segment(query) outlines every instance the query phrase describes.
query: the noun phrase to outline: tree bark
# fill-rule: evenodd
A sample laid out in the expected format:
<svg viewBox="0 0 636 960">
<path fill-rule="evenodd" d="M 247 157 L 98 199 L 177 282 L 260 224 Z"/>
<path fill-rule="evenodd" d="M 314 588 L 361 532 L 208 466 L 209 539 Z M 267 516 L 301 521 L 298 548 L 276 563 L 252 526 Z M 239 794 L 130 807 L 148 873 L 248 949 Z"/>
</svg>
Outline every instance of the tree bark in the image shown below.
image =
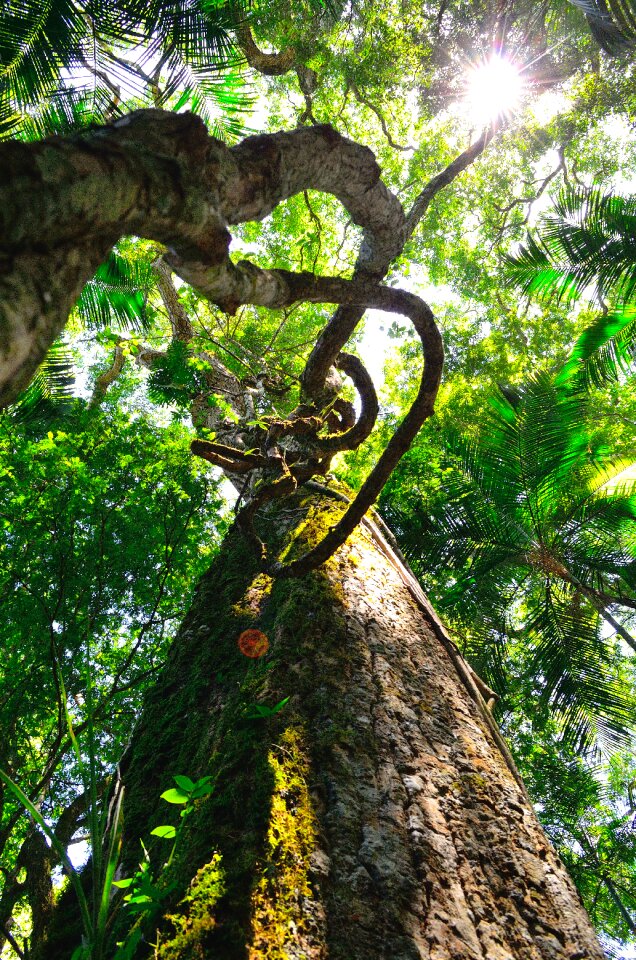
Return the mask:
<svg viewBox="0 0 636 960">
<path fill-rule="evenodd" d="M 390 260 L 401 251 L 405 215 L 397 198 L 381 182 L 379 168 L 371 151 L 342 137 L 328 125 L 248 138 L 232 149 L 207 134 L 203 121 L 193 115 L 141 109 L 105 127 L 35 143 L 7 142 L 0 149 L 0 407 L 11 402 L 28 382 L 56 336 L 60 333 L 83 286 L 119 238 L 134 234 L 163 242 L 170 248 L 170 262 L 186 280 L 203 283 L 203 292 L 225 308 L 234 310 L 242 303 L 253 302 L 269 306 L 288 305 L 288 278 L 279 271 L 262 271 L 250 263 L 234 265 L 229 258 L 229 225 L 264 218 L 282 201 L 308 188 L 336 195 L 355 222 L 363 227 L 366 247 Z"/>
<path fill-rule="evenodd" d="M 175 885 L 135 957 L 180 958 L 328 958 L 332 960 L 511 960 L 603 958 L 572 882 L 545 836 L 509 757 L 501 750 L 489 713 L 456 651 L 451 655 L 434 614 L 408 590 L 395 559 L 366 524 L 359 529 L 323 568 L 297 580 L 272 580 L 260 572 L 242 537 L 231 534 L 197 593 L 121 765 L 125 789 L 123 876 L 131 875 L 153 827 L 179 819 L 159 796 L 178 774 L 215 777 L 215 792 L 188 818 L 171 867 L 159 883 Z M 262 520 L 261 535 L 291 543 L 290 553 L 305 551 L 334 521 L 344 505 L 306 493 L 275 505 Z M 79 939 L 62 906 L 41 956 L 66 960 Z M 270 651 L 259 660 L 243 656 L 236 643 L 241 631 L 255 628 L 267 634 Z M 255 719 L 255 703 L 272 708 L 287 696 L 290 702 L 267 718 Z M 167 856 L 165 839 L 150 847 L 154 859 Z"/>
</svg>

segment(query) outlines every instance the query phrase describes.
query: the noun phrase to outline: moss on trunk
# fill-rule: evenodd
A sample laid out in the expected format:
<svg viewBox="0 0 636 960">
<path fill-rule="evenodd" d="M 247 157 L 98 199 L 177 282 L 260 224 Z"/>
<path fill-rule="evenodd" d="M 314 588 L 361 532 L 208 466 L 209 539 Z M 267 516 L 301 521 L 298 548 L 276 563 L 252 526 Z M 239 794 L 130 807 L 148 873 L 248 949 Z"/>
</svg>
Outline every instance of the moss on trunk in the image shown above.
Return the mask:
<svg viewBox="0 0 636 960">
<path fill-rule="evenodd" d="M 159 916 L 149 923 L 135 957 L 294 960 L 416 960 L 599 958 L 603 957 L 573 887 L 493 737 L 481 705 L 473 699 L 427 619 L 365 530 L 359 530 L 324 568 L 300 580 L 273 582 L 260 574 L 242 539 L 233 534 L 203 580 L 121 765 L 126 788 L 123 874 L 131 875 L 152 828 L 167 821 L 166 805 L 159 797 L 177 774 L 215 777 L 214 794 L 195 803 L 170 868 L 160 879 L 166 893 Z M 268 539 L 291 537 L 290 555 L 317 541 L 343 510 L 340 503 L 296 498 L 277 506 L 263 521 Z M 241 631 L 255 627 L 269 638 L 269 652 L 259 660 L 243 656 L 236 644 Z M 57 944 L 52 933 L 45 956 L 67 960 L 70 951 Z M 166 841 L 157 839 L 150 849 L 157 866 L 166 855 Z M 288 696 L 290 701 L 278 711 L 258 718 L 256 706 L 273 708 Z M 125 931 L 122 909 L 115 938 Z"/>
</svg>

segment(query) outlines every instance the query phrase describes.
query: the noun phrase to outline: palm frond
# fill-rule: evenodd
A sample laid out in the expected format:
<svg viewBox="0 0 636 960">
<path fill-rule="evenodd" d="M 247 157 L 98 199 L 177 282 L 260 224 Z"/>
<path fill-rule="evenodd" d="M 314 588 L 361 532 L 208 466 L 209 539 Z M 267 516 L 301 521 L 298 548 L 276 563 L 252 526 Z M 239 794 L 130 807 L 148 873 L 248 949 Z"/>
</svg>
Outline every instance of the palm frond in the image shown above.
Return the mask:
<svg viewBox="0 0 636 960">
<path fill-rule="evenodd" d="M 37 421 L 47 423 L 68 408 L 73 399 L 72 389 L 74 385 L 73 360 L 66 343 L 62 340 L 57 340 L 53 344 L 29 385 L 18 397 L 8 410 L 9 415 L 18 422 L 33 424 Z"/>
<path fill-rule="evenodd" d="M 531 234 L 515 255 L 506 258 L 512 280 L 526 293 L 542 298 L 553 296 L 559 301 L 570 301 L 584 294 L 588 288 L 594 288 L 594 294 L 627 303 L 636 290 L 636 198 L 571 188 L 563 191 L 555 205 L 554 214 L 542 218 L 536 232 Z"/>
<path fill-rule="evenodd" d="M 14 0 L 3 5 L 0 30 L 0 88 L 11 101 L 21 106 L 36 103 L 49 93 L 59 77 L 60 70 L 78 65 L 82 40 L 86 35 L 86 23 L 71 0 L 51 0 L 47 3 L 35 4 L 25 0 Z"/>
<path fill-rule="evenodd" d="M 439 490 L 427 489 L 425 499 L 401 493 L 401 502 L 383 503 L 406 556 L 440 610 L 473 655 L 482 647 L 489 672 L 497 676 L 495 660 L 507 635 L 513 645 L 521 629 L 530 637 L 533 651 L 530 679 L 556 717 L 567 738 L 580 746 L 625 741 L 633 724 L 630 684 L 620 683 L 620 656 L 612 643 L 603 638 L 595 597 L 604 609 L 632 606 L 636 581 L 636 488 L 608 488 L 607 484 L 626 466 L 593 440 L 586 396 L 555 384 L 553 377 L 541 373 L 519 388 L 501 390 L 493 400 L 491 416 L 478 437 L 465 438 L 450 430 L 435 436 L 446 444 L 447 455 L 440 460 L 441 484 Z M 508 669 L 503 663 L 498 666 L 500 677 Z"/>
<path fill-rule="evenodd" d="M 230 34 L 244 13 L 240 2 L 225 3 L 214 0 L 129 0 L 116 4 L 102 0 L 51 0 L 43 5 L 21 0 L 15 0 L 1 8 L 0 26 L 0 136 L 7 134 L 6 114 L 14 133 L 20 113 L 28 115 L 53 98 L 59 98 L 65 88 L 64 76 L 69 69 L 75 77 L 87 77 L 83 83 L 88 101 L 92 95 L 94 113 L 99 121 L 112 115 L 120 101 L 135 97 L 142 101 L 153 98 L 159 76 L 165 84 L 164 100 L 171 100 L 187 81 L 193 89 L 193 97 L 201 105 L 212 104 L 220 114 L 219 130 L 239 131 L 238 113 L 245 108 L 247 99 L 238 84 L 218 82 L 222 71 L 231 72 L 241 60 Z M 69 120 L 68 109 L 61 116 L 63 132 Z M 226 109 L 230 115 L 225 125 L 222 118 Z"/>
<path fill-rule="evenodd" d="M 533 641 L 534 655 L 529 669 L 541 688 L 542 696 L 561 717 L 564 738 L 580 750 L 588 749 L 598 739 L 610 748 L 627 743 L 633 730 L 635 703 L 629 689 L 625 687 L 616 668 L 616 651 L 602 638 L 598 613 L 576 592 L 547 582 L 541 597 L 536 599 L 526 628 Z"/>
<path fill-rule="evenodd" d="M 618 307 L 599 317 L 595 322 L 585 329 L 576 342 L 568 360 L 562 368 L 555 381 L 558 387 L 570 382 L 573 386 L 578 384 L 586 389 L 592 386 L 599 387 L 619 380 L 621 376 L 633 372 L 636 355 L 636 305 L 627 305 Z"/>
<path fill-rule="evenodd" d="M 569 0 L 572 4 L 581 9 L 585 16 L 592 35 L 601 48 L 611 56 L 619 56 L 632 51 L 636 42 L 636 4 L 631 0 Z"/>
<path fill-rule="evenodd" d="M 149 322 L 146 312 L 147 294 L 153 284 L 153 275 L 150 263 L 142 260 L 129 260 L 113 249 L 106 261 L 99 267 L 95 275 L 85 286 L 76 305 L 77 311 L 84 325 L 90 329 L 101 329 L 113 326 L 118 329 L 145 333 Z"/>
</svg>

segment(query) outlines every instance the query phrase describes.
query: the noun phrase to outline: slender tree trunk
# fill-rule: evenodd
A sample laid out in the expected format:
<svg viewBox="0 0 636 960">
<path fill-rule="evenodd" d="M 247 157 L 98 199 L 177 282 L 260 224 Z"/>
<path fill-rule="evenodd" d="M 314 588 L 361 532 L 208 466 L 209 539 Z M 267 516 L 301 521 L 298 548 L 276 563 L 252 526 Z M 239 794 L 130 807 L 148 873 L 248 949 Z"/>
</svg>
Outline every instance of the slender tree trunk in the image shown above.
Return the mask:
<svg viewBox="0 0 636 960">
<path fill-rule="evenodd" d="M 457 657 L 449 654 L 433 616 L 424 612 L 368 529 L 362 526 L 323 568 L 301 579 L 273 582 L 258 572 L 243 540 L 232 533 L 200 587 L 121 765 L 126 789 L 123 875 L 130 876 L 153 827 L 178 820 L 177 810 L 158 798 L 177 774 L 216 777 L 215 792 L 188 818 L 170 873 L 174 889 L 136 956 L 166 958 L 277 958 L 347 960 L 599 958 L 603 956 L 575 889 L 542 830 L 512 764 L 500 747 L 488 712 Z M 291 554 L 321 537 L 343 505 L 304 498 L 284 501 L 264 519 L 260 534 L 283 538 L 296 528 Z M 59 917 L 44 951 L 47 958 L 67 960 L 74 945 L 72 925 Z M 243 656 L 236 643 L 241 632 L 253 627 L 267 634 L 270 651 L 259 660 Z M 253 719 L 256 704 L 273 707 L 287 696 L 290 702 L 267 718 Z M 169 842 L 157 839 L 152 849 L 167 855 Z"/>
</svg>

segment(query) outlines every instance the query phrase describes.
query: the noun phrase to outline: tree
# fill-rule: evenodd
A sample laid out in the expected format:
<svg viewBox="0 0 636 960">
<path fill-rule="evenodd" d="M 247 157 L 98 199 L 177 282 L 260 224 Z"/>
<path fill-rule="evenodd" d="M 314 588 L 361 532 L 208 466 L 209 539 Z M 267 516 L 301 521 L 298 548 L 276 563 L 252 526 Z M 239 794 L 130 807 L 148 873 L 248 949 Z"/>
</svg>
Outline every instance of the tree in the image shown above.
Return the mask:
<svg viewBox="0 0 636 960">
<path fill-rule="evenodd" d="M 328 947 L 334 956 L 412 955 L 473 956 L 514 950 L 520 956 L 601 956 L 569 881 L 543 838 L 529 802 L 472 674 L 412 583 L 429 625 L 409 606 L 398 574 L 389 574 L 392 553 L 373 525 L 373 537 L 386 555 L 381 559 L 365 545 L 358 559 L 347 548 L 327 571 L 288 587 L 285 581 L 327 560 L 354 529 L 432 406 L 442 365 L 439 341 L 430 311 L 417 297 L 376 284 L 407 235 L 401 207 L 381 183 L 371 153 L 320 127 L 246 141 L 232 150 L 210 139 L 195 119 L 149 112 L 74 139 L 4 148 L 5 169 L 20 216 L 19 238 L 7 228 L 5 248 L 13 257 L 4 279 L 5 299 L 5 393 L 27 377 L 41 355 L 43 342 L 61 329 L 72 300 L 120 234 L 135 232 L 171 245 L 171 262 L 200 290 L 228 308 L 252 301 L 280 306 L 304 299 L 342 303 L 315 346 L 303 376 L 306 401 L 285 419 L 271 416 L 255 426 L 256 445 L 250 450 L 237 437 L 248 421 L 228 428 L 234 443 L 196 439 L 192 449 L 252 484 L 251 498 L 239 515 L 248 537 L 230 545 L 197 599 L 122 767 L 125 782 L 123 864 L 131 870 L 163 780 L 188 758 L 189 776 L 216 776 L 216 792 L 195 807 L 171 867 L 171 883 L 147 898 L 151 927 L 166 909 L 175 917 L 172 934 L 160 922 L 159 956 L 183 956 L 213 949 L 219 939 L 227 956 L 242 955 L 251 937 L 253 955 L 300 949 L 319 955 Z M 378 409 L 365 369 L 340 350 L 366 305 L 401 311 L 413 321 L 423 342 L 425 364 L 420 393 L 366 482 L 323 537 L 315 533 L 326 521 L 305 522 L 309 549 L 290 559 L 288 507 L 276 509 L 281 494 L 325 471 L 335 450 L 360 445 Z M 367 233 L 356 279 L 348 281 L 263 269 L 229 261 L 226 222 L 262 216 L 285 196 L 309 186 L 335 193 Z M 238 667 L 237 678 L 224 676 L 217 654 L 223 646 L 226 671 L 241 627 L 257 626 L 272 637 L 271 669 Z M 324 390 L 333 363 L 351 377 L 363 400 L 357 421 Z M 38 940 L 48 957 L 65 955 L 78 932 L 61 908 Z M 283 560 L 268 561 L 254 525 L 256 510 L 270 505 L 268 540 L 286 535 Z M 268 762 L 252 724 L 285 715 L 284 731 Z M 442 661 L 432 675 L 422 649 L 396 643 L 410 617 L 407 633 L 430 638 Z M 385 623 L 379 609 L 362 612 L 373 582 L 376 597 L 392 595 L 396 613 Z M 290 698 L 287 715 L 262 703 L 252 719 L 246 695 Z M 424 676 L 429 689 L 453 687 L 448 702 L 418 700 Z M 342 565 L 344 598 L 335 598 L 334 563 Z M 351 685 L 341 685 L 358 659 L 368 666 Z M 502 877 L 513 888 L 503 916 L 494 905 L 503 898 Z M 106 207 L 102 193 L 105 175 L 119 185 Z M 213 850 L 219 845 L 225 875 L 223 895 Z M 173 314 L 175 345 L 189 342 Z M 397 718 L 404 746 L 393 754 Z M 318 698 L 308 696 L 317 675 L 322 681 Z M 251 562 L 245 550 L 256 542 L 259 549 Z M 224 602 L 210 609 L 210 590 Z M 298 675 L 298 693 L 289 688 L 290 676 Z M 468 161 L 460 158 L 443 183 Z M 210 913 L 211 899 L 218 899 L 218 917 Z M 218 717 L 218 731 L 210 727 L 210 711 Z M 246 886 L 254 896 L 250 921 Z M 39 252 L 44 229 L 50 249 Z M 337 729 L 321 737 L 324 722 Z M 449 856 L 458 873 L 448 878 Z M 349 895 L 357 890 L 353 917 Z M 319 636 L 330 638 L 326 655 Z M 309 789 L 324 795 L 309 802 Z M 23 335 L 34 324 L 37 336 Z"/>
<path fill-rule="evenodd" d="M 249 382 L 245 376 L 241 381 L 231 369 L 224 369 L 207 345 L 202 355 L 197 349 L 202 340 L 195 340 L 177 305 L 189 302 L 166 284 L 160 292 L 171 327 L 172 343 L 165 354 L 135 345 L 139 360 L 152 368 L 151 383 L 156 395 L 172 393 L 173 399 L 190 391 L 194 395 L 193 414 L 201 435 L 194 448 L 217 464 L 222 464 L 243 488 L 246 477 L 249 483 L 246 493 L 252 495 L 242 513 L 243 528 L 251 537 L 252 542 L 262 551 L 261 539 L 268 542 L 293 505 L 275 504 L 282 512 L 278 516 L 270 515 L 268 536 L 253 506 L 267 507 L 267 500 L 303 481 L 315 470 L 323 471 L 338 446 L 354 446 L 364 437 L 375 417 L 375 400 L 364 372 L 351 357 L 337 353 L 366 305 L 400 307 L 420 324 L 428 354 L 423 387 L 413 414 L 408 415 L 405 428 L 398 431 L 398 438 L 355 503 L 336 523 L 336 532 L 323 539 L 323 559 L 344 537 L 378 491 L 389 466 L 407 442 L 422 415 L 430 412 L 439 366 L 438 342 L 429 311 L 414 297 L 378 287 L 377 281 L 385 273 L 389 260 L 400 252 L 405 239 L 412 235 L 433 197 L 465 169 L 491 139 L 491 134 L 485 134 L 434 177 L 414 191 L 411 210 L 404 223 L 399 206 L 376 180 L 377 174 L 368 154 L 325 129 L 301 131 L 294 135 L 253 139 L 231 151 L 206 140 L 201 127 L 184 118 L 145 114 L 117 124 L 104 134 L 93 131 L 75 142 L 34 149 L 15 149 L 12 158 L 37 175 L 29 187 L 36 187 L 40 176 L 27 158 L 41 152 L 34 166 L 39 170 L 40 161 L 50 172 L 57 164 L 56 151 L 61 149 L 71 168 L 79 162 L 87 176 L 84 186 L 91 180 L 89 155 L 95 160 L 94 172 L 106 174 L 109 183 L 114 177 L 119 186 L 127 184 L 131 191 L 118 208 L 117 201 L 104 219 L 104 193 L 98 179 L 92 183 L 95 189 L 83 194 L 81 217 L 69 216 L 65 223 L 56 223 L 65 204 L 57 204 L 51 219 L 32 224 L 33 245 L 21 238 L 18 257 L 11 262 L 18 270 L 9 277 L 8 285 L 20 290 L 43 328 L 49 321 L 58 329 L 66 309 L 62 303 L 41 309 L 53 287 L 70 303 L 84 280 L 88 279 L 120 231 L 134 231 L 165 241 L 173 250 L 169 255 L 183 276 L 188 276 L 200 289 L 203 284 L 214 300 L 231 309 L 251 298 L 274 304 L 288 304 L 310 299 L 343 302 L 325 336 L 321 338 L 303 377 L 306 407 L 302 408 L 287 404 L 285 417 L 279 416 L 263 398 L 265 382 L 281 391 L 286 384 L 272 384 L 269 370 Z M 285 819 L 275 822 L 270 835 L 262 821 L 267 804 L 267 773 L 256 785 L 264 788 L 254 791 L 251 778 L 245 793 L 239 776 L 224 781 L 236 799 L 224 804 L 225 787 L 209 802 L 218 807 L 219 823 L 227 827 L 226 838 L 231 847 L 240 831 L 233 817 L 249 808 L 251 828 L 246 838 L 246 852 L 227 849 L 223 868 L 229 871 L 226 882 L 229 891 L 219 903 L 218 925 L 209 913 L 209 906 L 219 893 L 218 861 L 213 858 L 200 861 L 208 865 L 192 888 L 173 935 L 166 926 L 162 949 L 165 954 L 198 950 L 209 935 L 220 936 L 240 951 L 247 935 L 243 922 L 245 915 L 245 884 L 241 887 L 232 871 L 243 871 L 242 879 L 249 875 L 263 833 L 274 852 L 267 866 L 258 915 L 271 920 L 277 937 L 289 939 L 290 923 L 296 923 L 309 896 L 305 882 L 295 869 L 306 860 L 306 847 L 301 843 L 287 848 L 289 856 L 281 855 L 277 834 L 301 832 L 308 819 L 307 804 L 303 802 L 305 773 L 298 739 L 303 730 L 292 729 L 277 758 L 272 758 L 273 777 L 280 786 L 270 806 L 281 813 L 281 805 L 290 811 L 292 823 Z M 244 264 L 235 266 L 227 259 L 227 238 L 223 221 L 260 215 L 294 189 L 302 189 L 302 185 L 334 190 L 340 199 L 344 199 L 353 220 L 366 227 L 366 244 L 354 282 L 326 280 L 305 274 L 298 277 L 282 270 L 265 272 Z M 196 687 L 183 688 L 183 700 L 176 694 L 180 680 L 172 674 L 168 687 L 158 688 L 159 712 L 148 712 L 152 757 L 155 762 L 157 749 L 167 758 L 180 743 L 197 744 L 210 731 L 205 725 L 175 726 L 173 710 L 166 710 L 166 701 L 174 699 L 184 705 L 182 712 L 190 713 L 192 704 L 206 693 L 198 685 L 213 676 L 207 671 L 211 664 L 205 659 L 193 673 Z M 285 718 L 293 712 L 298 721 L 290 726 L 302 728 L 312 717 L 302 718 L 302 693 L 285 705 L 285 696 L 273 702 L 245 703 L 250 685 L 265 673 L 260 662 L 246 679 L 247 685 L 222 721 L 247 742 L 246 754 L 232 736 L 228 741 L 228 769 L 242 766 L 241 757 L 254 756 L 250 724 Z M 364 913 L 365 937 L 358 935 L 350 950 L 374 950 L 368 903 L 373 902 L 380 910 L 380 899 L 395 887 L 383 880 L 380 858 L 373 854 L 376 839 L 372 829 L 366 829 L 368 842 L 361 856 L 357 880 L 366 897 L 360 908 Z M 172 860 L 182 889 L 171 891 L 160 909 L 165 911 L 185 889 L 196 860 L 212 839 L 203 839 L 208 807 L 199 803 L 198 810 L 187 818 L 187 836 L 195 841 L 181 844 Z M 145 773 L 140 779 L 132 771 L 127 794 L 124 859 L 132 873 L 136 854 L 131 845 L 144 829 L 135 811 L 145 816 L 158 795 Z M 409 950 L 414 937 L 404 902 L 416 888 L 409 878 L 403 891 L 383 912 L 383 928 L 378 932 L 382 951 L 389 936 L 396 950 Z M 334 398 L 333 383 L 325 395 L 323 380 L 331 362 L 335 360 L 353 380 L 363 398 L 362 413 L 355 424 L 350 406 Z M 539 927 L 530 898 L 519 906 L 519 930 L 529 923 L 538 949 L 549 952 L 561 949 Z M 291 917 L 272 910 L 271 902 L 284 887 L 301 890 L 301 908 L 293 908 Z M 319 598 L 318 609 L 306 606 L 299 622 L 305 636 L 308 620 L 324 624 L 324 611 L 334 620 L 333 607 Z M 129 771 L 145 768 L 151 774 L 150 754 L 145 746 L 131 750 Z M 443 914 L 435 918 L 444 928 L 439 938 L 447 943 L 442 949 L 460 951 L 461 947 Z M 227 610 L 220 608 L 213 614 L 224 642 L 240 623 L 226 620 Z M 189 663 L 197 662 L 199 640 L 192 647 L 180 640 L 174 656 Z M 210 404 L 221 383 L 230 411 L 241 420 L 238 425 L 219 412 L 219 403 Z M 233 676 L 227 691 L 222 669 L 214 672 L 214 683 L 219 685 L 222 698 L 235 693 Z M 71 263 L 78 256 L 71 248 L 76 241 L 78 228 L 86 242 L 82 265 Z M 344 848 L 345 872 L 338 867 L 333 873 L 341 891 L 351 876 L 346 871 L 348 853 Z M 281 565 L 270 564 L 269 571 L 284 576 L 291 571 L 299 573 L 299 567 L 287 566 L 288 557 Z M 27 187 L 18 205 L 26 223 L 26 200 L 37 197 L 39 191 Z M 449 652 L 472 691 L 474 680 L 450 647 Z M 192 776 L 206 775 L 207 761 L 199 768 L 191 753 L 187 758 Z M 306 108 L 311 116 L 312 104 L 306 73 L 301 83 Z M 180 778 L 181 799 L 193 793 L 178 767 L 171 768 Z M 462 932 L 469 945 L 466 950 L 476 950 L 476 942 L 469 929 L 473 919 L 466 913 L 469 924 Z M 364 93 L 360 103 L 375 116 L 385 133 L 388 128 L 382 113 L 364 103 Z M 377 57 L 374 62 L 382 68 L 382 78 L 395 71 L 392 63 Z M 286 756 L 293 756 L 292 783 L 288 785 L 283 761 Z M 495 937 L 485 916 L 478 925 L 481 937 Z M 372 804 L 356 823 L 378 818 L 377 805 Z M 278 596 L 284 600 L 292 595 L 295 587 L 277 584 Z M 341 753 L 337 736 L 325 745 L 332 757 Z M 48 940 L 47 951 L 52 952 L 56 934 L 51 926 L 42 933 Z M 259 601 L 259 587 L 252 589 L 248 605 L 252 614 Z M 285 685 L 285 679 L 274 677 L 274 668 L 268 672 L 272 690 Z M 219 202 L 210 207 L 208 188 L 221 188 Z M 505 869 L 502 860 L 493 869 L 494 888 Z M 312 727 L 311 743 L 320 748 L 320 725 Z M 494 736 L 488 713 L 478 706 L 481 720 Z M 238 565 L 245 574 L 253 572 L 243 552 Z M 336 902 L 342 904 L 343 894 L 328 895 L 329 913 Z M 315 754 L 321 770 L 329 770 L 329 758 Z M 579 935 L 566 930 L 562 937 L 589 940 L 581 928 Z M 160 877 L 159 893 L 167 893 L 168 875 Z M 360 93 L 358 85 L 347 78 L 347 92 Z M 337 680 L 339 684 L 346 660 L 337 660 Z M 40 290 L 40 306 L 34 305 L 33 282 Z M 342 781 L 334 776 L 329 804 Z M 49 249 L 42 250 L 42 239 L 50 226 Z M 430 891 L 425 880 L 424 889 L 433 903 L 436 895 L 435 884 Z M 359 57 L 360 47 L 356 36 L 354 46 L 352 61 Z M 235 567 L 228 553 L 223 562 L 231 572 Z M 466 813 L 470 808 L 470 796 L 458 808 Z M 411 167 L 421 176 L 421 157 Z M 315 951 L 321 951 L 321 936 L 315 935 Z M 478 780 L 469 782 L 474 790 L 485 786 Z M 70 943 L 74 929 L 71 923 L 65 933 Z M 115 369 L 122 346 L 115 345 Z M 276 874 L 281 863 L 292 872 Z M 365 23 L 365 50 L 369 53 L 367 27 Z M 407 934 L 400 934 L 400 924 L 407 923 Z M 134 194 L 139 203 L 132 206 L 127 202 Z M 157 268 L 160 277 L 166 272 L 165 263 Z M 332 689 L 337 692 L 331 681 L 327 685 L 327 699 Z M 310 552 L 311 564 L 322 557 Z M 315 200 L 305 197 L 310 212 Z M 34 345 L 32 364 L 41 346 Z M 493 911 L 490 903 L 484 913 L 489 917 Z M 371 751 L 377 760 L 381 752 L 379 748 Z M 554 921 L 544 916 L 544 922 L 554 927 Z M 279 623 L 272 606 L 272 623 Z M 488 900 L 488 884 L 484 885 L 483 894 Z M 455 780 L 450 781 L 451 794 L 455 792 Z M 335 832 L 333 848 L 340 849 Z M 20 358 L 10 355 L 17 368 Z M 212 427 L 217 437 L 205 434 Z M 595 955 L 595 947 L 589 946 L 588 954 Z M 317 905 L 314 916 L 318 917 L 322 909 Z M 487 949 L 497 950 L 493 940 Z M 100 385 L 107 385 L 108 372 Z M 62 179 L 56 182 L 64 193 Z M 362 766 L 376 769 L 377 763 Z M 485 811 L 480 799 L 480 816 Z M 265 937 L 263 921 L 260 936 Z M 351 810 L 357 805 L 352 797 Z M 399 857 L 400 865 L 408 861 Z M 205 190 L 201 189 L 202 173 Z M 154 860 L 153 873 L 158 869 Z"/>
<path fill-rule="evenodd" d="M 200 471 L 193 471 L 184 429 L 176 426 L 158 428 L 146 417 L 130 418 L 124 411 L 112 409 L 66 411 L 62 429 L 48 429 L 31 416 L 24 425 L 5 414 L 0 420 L 2 459 L 0 529 L 2 620 L 0 634 L 3 659 L 0 681 L 0 724 L 3 730 L 1 768 L 20 782 L 56 830 L 58 840 L 68 846 L 79 824 L 87 824 L 91 777 L 69 743 L 73 736 L 92 746 L 96 793 L 103 794 L 105 778 L 116 762 L 140 707 L 142 694 L 156 675 L 189 586 L 188 569 L 197 574 L 207 567 L 217 538 L 204 512 L 216 503 L 215 485 Z M 27 819 L 20 804 L 4 792 L 0 853 L 5 868 L 16 862 L 16 871 L 6 870 L 0 902 L 0 931 L 3 936 L 17 903 L 26 898 L 32 910 L 36 930 L 44 924 L 52 909 L 55 851 L 46 845 L 37 824 Z"/>
</svg>

